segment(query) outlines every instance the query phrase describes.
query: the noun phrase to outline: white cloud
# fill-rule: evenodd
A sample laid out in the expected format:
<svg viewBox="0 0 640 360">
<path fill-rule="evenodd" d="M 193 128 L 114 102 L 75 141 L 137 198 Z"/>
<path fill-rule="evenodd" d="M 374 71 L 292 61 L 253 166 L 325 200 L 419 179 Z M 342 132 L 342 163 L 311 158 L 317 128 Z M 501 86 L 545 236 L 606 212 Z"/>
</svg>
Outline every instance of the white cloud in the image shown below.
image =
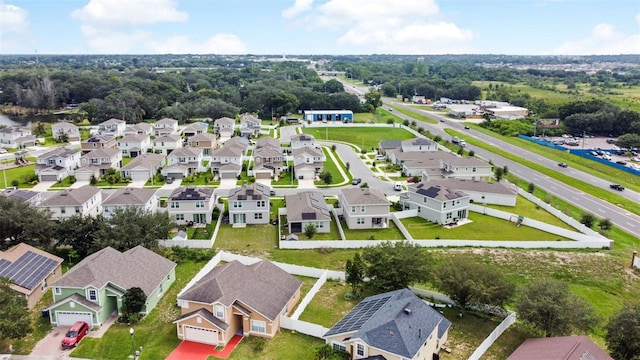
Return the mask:
<svg viewBox="0 0 640 360">
<path fill-rule="evenodd" d="M 630 35 L 617 31 L 613 25 L 605 23 L 601 23 L 594 26 L 589 34 L 583 38 L 567 42 L 557 47 L 552 52 L 556 54 L 577 55 L 586 55 L 625 54 L 640 54 L 640 34 L 634 34 Z M 640 24 L 640 14 L 637 14 L 634 19 Z"/>
<path fill-rule="evenodd" d="M 173 0 L 91 0 L 85 6 L 72 12 L 72 17 L 86 23 L 96 26 L 112 27 L 116 26 L 130 24 L 128 25 L 151 24 L 163 22 L 176 22 L 188 20 L 188 13 L 177 10 Z"/>
<path fill-rule="evenodd" d="M 29 28 L 27 19 L 28 15 L 27 11 L 17 6 L 0 1 L 0 53 L 5 53 L 19 48 L 24 44 L 25 34 L 29 33 Z"/>
<path fill-rule="evenodd" d="M 287 19 L 292 18 L 298 15 L 311 9 L 314 0 L 295 0 L 294 5 L 282 11 L 282 16 Z"/>
<path fill-rule="evenodd" d="M 355 53 L 359 52 L 358 47 L 368 50 L 372 48 L 377 52 L 411 54 L 446 53 L 467 53 L 475 50 L 471 42 L 475 34 L 470 30 L 461 28 L 455 24 L 444 19 L 435 0 L 405 0 L 399 1 L 377 0 L 329 0 L 313 9 L 299 24 L 310 30 L 328 29 L 339 34 L 337 43 Z"/>
</svg>

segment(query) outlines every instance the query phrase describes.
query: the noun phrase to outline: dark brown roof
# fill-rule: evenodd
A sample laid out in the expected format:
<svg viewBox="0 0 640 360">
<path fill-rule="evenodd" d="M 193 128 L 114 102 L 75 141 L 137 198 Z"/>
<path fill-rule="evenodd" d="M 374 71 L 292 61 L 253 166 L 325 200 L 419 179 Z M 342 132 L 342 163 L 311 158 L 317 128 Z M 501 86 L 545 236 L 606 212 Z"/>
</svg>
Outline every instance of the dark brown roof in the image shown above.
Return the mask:
<svg viewBox="0 0 640 360">
<path fill-rule="evenodd" d="M 194 301 L 209 304 L 219 302 L 225 306 L 229 306 L 239 301 L 251 311 L 256 311 L 270 320 L 274 321 L 302 284 L 299 280 L 269 261 L 263 260 L 251 265 L 245 265 L 237 261 L 233 261 L 216 267 L 207 274 L 179 297 L 179 300 Z"/>
<path fill-rule="evenodd" d="M 613 360 L 613 358 L 607 354 L 586 336 L 567 336 L 565 337 L 539 338 L 532 338 L 528 339 L 509 356 L 507 360 L 538 360 L 542 359 L 547 360 Z"/>
</svg>

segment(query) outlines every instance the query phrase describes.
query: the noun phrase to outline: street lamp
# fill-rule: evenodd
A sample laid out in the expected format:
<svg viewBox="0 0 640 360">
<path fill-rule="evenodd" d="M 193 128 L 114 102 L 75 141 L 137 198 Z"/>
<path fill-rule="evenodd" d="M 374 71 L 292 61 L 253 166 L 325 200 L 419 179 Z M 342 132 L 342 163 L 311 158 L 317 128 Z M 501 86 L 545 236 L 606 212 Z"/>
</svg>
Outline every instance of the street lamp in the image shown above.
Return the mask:
<svg viewBox="0 0 640 360">
<path fill-rule="evenodd" d="M 130 335 L 131 339 L 132 352 L 134 355 L 135 356 L 134 336 L 134 330 L 132 326 L 129 330 Z"/>
</svg>

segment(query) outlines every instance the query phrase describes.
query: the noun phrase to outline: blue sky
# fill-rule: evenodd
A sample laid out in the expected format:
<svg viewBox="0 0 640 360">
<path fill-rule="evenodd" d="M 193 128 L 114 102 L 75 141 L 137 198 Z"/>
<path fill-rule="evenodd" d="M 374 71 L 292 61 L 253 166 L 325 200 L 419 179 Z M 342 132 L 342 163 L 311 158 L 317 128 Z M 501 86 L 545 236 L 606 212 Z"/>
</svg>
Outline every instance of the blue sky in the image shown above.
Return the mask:
<svg viewBox="0 0 640 360">
<path fill-rule="evenodd" d="M 205 53 L 226 54 L 459 54 L 463 53 L 537 55 L 624 54 L 640 54 L 640 1 L 632 0 L 294 0 L 0 0 L 0 54 L 103 54 Z"/>
</svg>

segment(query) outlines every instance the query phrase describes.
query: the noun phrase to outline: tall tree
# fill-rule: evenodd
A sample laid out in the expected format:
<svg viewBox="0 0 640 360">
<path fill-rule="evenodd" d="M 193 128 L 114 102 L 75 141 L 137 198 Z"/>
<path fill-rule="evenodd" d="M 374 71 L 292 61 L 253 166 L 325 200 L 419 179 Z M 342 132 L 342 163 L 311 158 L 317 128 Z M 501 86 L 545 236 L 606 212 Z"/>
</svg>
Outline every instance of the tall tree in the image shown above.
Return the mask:
<svg viewBox="0 0 640 360">
<path fill-rule="evenodd" d="M 36 247 L 48 247 L 52 245 L 55 224 L 51 222 L 49 212 L 38 209 L 29 205 L 28 203 L 17 201 L 11 198 L 0 196 L 0 238 L 6 241 L 0 241 L 0 250 L 3 250 L 19 243 L 23 242 Z"/>
<path fill-rule="evenodd" d="M 56 227 L 56 237 L 58 240 L 58 244 L 72 247 L 76 252 L 80 260 L 101 249 L 98 243 L 98 234 L 106 230 L 107 226 L 106 220 L 101 216 L 83 216 L 79 214 L 65 219 L 61 219 Z"/>
<path fill-rule="evenodd" d="M 102 229 L 96 234 L 97 240 L 97 245 L 101 248 L 108 246 L 123 252 L 136 246 L 141 245 L 149 249 L 155 249 L 158 245 L 157 240 L 166 238 L 170 229 L 172 224 L 167 213 L 161 212 L 150 212 L 137 208 L 117 209 L 106 223 L 109 225 Z"/>
<path fill-rule="evenodd" d="M 607 334 L 605 336 L 605 340 L 610 353 L 614 359 L 636 360 L 640 360 L 640 302 L 633 305 L 626 305 L 610 319 L 606 327 Z"/>
<path fill-rule="evenodd" d="M 364 279 L 366 269 L 362 259 L 359 252 L 356 252 L 352 260 L 347 260 L 346 265 L 345 274 L 346 278 L 346 282 L 351 285 L 351 291 L 354 295 L 359 293 L 359 289 Z"/>
<path fill-rule="evenodd" d="M 365 105 L 369 107 L 369 111 L 371 112 L 376 111 L 374 110 L 382 105 L 381 96 L 382 95 L 379 91 L 372 89 L 371 89 L 364 95 L 365 99 Z"/>
<path fill-rule="evenodd" d="M 472 304 L 488 304 L 502 307 L 515 293 L 515 285 L 508 281 L 500 271 L 487 265 L 476 262 L 473 258 L 466 256 L 458 256 L 442 263 L 434 272 L 435 282 L 436 286 L 455 301 L 463 309 Z"/>
<path fill-rule="evenodd" d="M 28 334 L 32 329 L 26 298 L 11 288 L 11 281 L 4 277 L 0 277 L 0 339 L 16 339 L 21 338 Z"/>
<path fill-rule="evenodd" d="M 123 312 L 125 317 L 127 321 L 133 322 L 137 322 L 139 315 L 144 309 L 145 304 L 147 300 L 147 297 L 142 289 L 138 287 L 133 287 L 126 290 L 122 298 Z"/>
<path fill-rule="evenodd" d="M 540 330 L 548 337 L 569 335 L 576 331 L 586 331 L 596 324 L 597 320 L 593 314 L 592 308 L 581 298 L 571 293 L 567 284 L 555 280 L 544 278 L 527 285 L 522 291 L 516 303 L 519 319 L 531 324 Z"/>
<path fill-rule="evenodd" d="M 388 291 L 405 288 L 412 284 L 427 281 L 429 277 L 429 259 L 423 250 L 419 246 L 406 242 L 395 242 L 385 241 L 376 246 L 370 246 L 364 249 L 362 257 L 366 267 L 366 275 L 370 278 L 369 285 L 378 290 L 383 291 Z"/>
</svg>

